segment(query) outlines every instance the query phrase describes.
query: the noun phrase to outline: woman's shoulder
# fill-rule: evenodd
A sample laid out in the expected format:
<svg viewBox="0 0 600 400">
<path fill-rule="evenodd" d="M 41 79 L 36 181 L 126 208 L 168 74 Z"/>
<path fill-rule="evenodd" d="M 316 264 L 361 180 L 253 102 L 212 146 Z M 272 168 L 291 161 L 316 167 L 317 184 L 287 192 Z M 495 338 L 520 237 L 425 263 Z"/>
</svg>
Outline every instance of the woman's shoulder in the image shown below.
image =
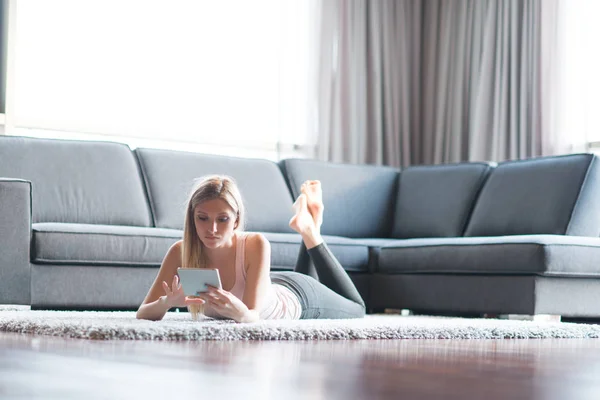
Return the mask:
<svg viewBox="0 0 600 400">
<path fill-rule="evenodd" d="M 171 245 L 167 253 L 167 256 L 173 258 L 181 259 L 183 240 L 179 240 L 177 241 Z"/>
<path fill-rule="evenodd" d="M 172 244 L 169 250 L 181 250 L 183 244 L 183 240 L 179 239 L 181 240 L 179 240 Z"/>
<path fill-rule="evenodd" d="M 166 270 L 171 272 L 169 273 L 175 273 L 177 268 L 181 266 L 182 262 L 182 241 L 180 240 L 171 245 L 164 257 L 163 261 L 161 265 L 161 270 Z"/>
<path fill-rule="evenodd" d="M 261 268 L 263 267 L 270 268 L 270 261 L 271 252 L 270 243 L 263 234 L 256 232 L 244 232 L 245 240 L 246 241 L 245 245 L 246 271 L 250 268 Z"/>
<path fill-rule="evenodd" d="M 245 245 L 247 249 L 251 250 L 256 250 L 271 246 L 266 237 L 262 233 L 256 232 L 243 232 L 245 239 Z"/>
</svg>

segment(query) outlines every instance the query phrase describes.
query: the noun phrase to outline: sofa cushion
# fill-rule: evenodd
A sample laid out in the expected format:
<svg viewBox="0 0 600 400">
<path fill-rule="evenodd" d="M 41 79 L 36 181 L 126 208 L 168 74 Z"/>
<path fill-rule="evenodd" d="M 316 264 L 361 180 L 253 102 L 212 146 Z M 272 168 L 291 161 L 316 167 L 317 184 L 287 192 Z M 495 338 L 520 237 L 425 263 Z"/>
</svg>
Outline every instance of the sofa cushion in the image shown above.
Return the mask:
<svg viewBox="0 0 600 400">
<path fill-rule="evenodd" d="M 573 155 L 506 162 L 499 165 L 491 173 L 483 188 L 475 207 L 464 236 L 491 236 L 537 234 L 561 234 L 598 237 L 600 233 L 600 179 L 598 157 L 590 154 Z"/>
<path fill-rule="evenodd" d="M 379 257 L 381 248 L 398 243 L 401 239 L 375 238 L 361 238 L 359 239 L 354 239 L 357 243 L 368 246 L 369 250 L 369 259 L 368 272 L 372 273 L 377 270 L 379 262 Z"/>
<path fill-rule="evenodd" d="M 517 235 L 500 237 L 444 238 L 408 239 L 390 246 L 382 247 L 380 254 L 378 272 L 388 274 L 411 273 L 475 274 L 492 274 L 501 275 L 535 274 L 553 276 L 575 276 L 594 277 L 600 276 L 600 238 L 567 236 L 561 235 Z"/>
<path fill-rule="evenodd" d="M 323 239 L 345 270 L 356 272 L 367 272 L 369 267 L 369 246 L 359 241 L 343 237 L 324 235 Z M 295 267 L 300 248 L 301 238 L 298 234 L 288 234 L 268 233 L 262 232 L 269 241 L 271 245 L 271 265 L 274 270 L 291 270 Z"/>
<path fill-rule="evenodd" d="M 461 164 L 410 167 L 403 170 L 400 175 L 399 185 L 392 237 L 397 238 L 453 237 L 462 236 L 477 197 L 492 167 L 486 163 L 465 163 Z"/>
<path fill-rule="evenodd" d="M 163 228 L 51 223 L 35 223 L 33 229 L 32 262 L 42 264 L 95 265 L 159 266 L 170 246 L 182 237 L 182 231 Z M 324 236 L 331 250 L 346 270 L 353 271 L 366 271 L 369 263 L 369 251 L 368 246 L 344 237 Z M 301 238 L 298 234 L 272 233 L 263 233 L 270 243 L 272 252 L 271 261 L 272 269 L 290 270 L 294 268 L 300 248 Z"/>
<path fill-rule="evenodd" d="M 33 225 L 32 262 L 42 264 L 97 265 L 154 266 L 160 265 L 169 247 L 182 237 L 182 231 L 167 229 L 110 225 L 71 224 L 55 223 L 37 223 Z"/>
<path fill-rule="evenodd" d="M 246 230 L 268 232 L 294 232 L 287 226 L 292 213 L 292 198 L 285 181 L 277 165 L 271 161 L 256 159 L 250 159 L 176 151 L 138 148 L 135 152 L 139 158 L 155 218 L 155 225 L 162 228 L 183 229 L 186 201 L 196 179 L 211 174 L 229 175 L 236 180 L 244 201 L 247 213 Z"/>
<path fill-rule="evenodd" d="M 0 136 L 0 176 L 25 179 L 32 182 L 32 222 L 51 222 L 116 225 L 151 226 L 151 215 L 143 184 L 135 157 L 127 145 L 117 143 L 43 139 L 5 136 Z"/>
<path fill-rule="evenodd" d="M 398 243 L 402 243 L 403 241 L 402 239 L 386 238 L 358 238 L 353 240 L 353 242 L 364 245 L 374 248 L 380 248 L 392 245 Z"/>
<path fill-rule="evenodd" d="M 391 167 L 340 164 L 301 159 L 287 159 L 280 163 L 295 198 L 299 195 L 301 184 L 306 180 L 321 180 L 323 187 L 323 200 L 325 205 L 324 220 L 321 230 L 323 234 L 359 238 L 364 237 L 385 238 L 390 236 L 393 220 L 399 170 Z"/>
</svg>

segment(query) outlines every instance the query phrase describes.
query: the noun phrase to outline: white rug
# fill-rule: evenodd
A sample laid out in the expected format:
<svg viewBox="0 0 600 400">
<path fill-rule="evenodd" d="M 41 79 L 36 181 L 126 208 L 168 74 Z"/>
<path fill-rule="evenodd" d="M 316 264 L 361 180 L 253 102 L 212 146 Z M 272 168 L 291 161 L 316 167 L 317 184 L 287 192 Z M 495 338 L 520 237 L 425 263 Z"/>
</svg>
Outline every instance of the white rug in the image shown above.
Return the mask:
<svg viewBox="0 0 600 400">
<path fill-rule="evenodd" d="M 170 313 L 161 321 L 144 321 L 135 319 L 135 312 L 89 312 L 33 311 L 23 307 L 2 308 L 0 312 L 0 332 L 9 332 L 102 340 L 120 339 L 125 340 L 328 340 L 351 339 L 471 339 L 600 338 L 600 326 L 596 325 L 550 322 L 542 322 L 484 319 L 472 319 L 392 315 L 369 315 L 363 319 L 347 320 L 262 321 L 251 324 L 238 324 L 233 322 L 208 319 L 193 321 L 188 313 Z"/>
</svg>

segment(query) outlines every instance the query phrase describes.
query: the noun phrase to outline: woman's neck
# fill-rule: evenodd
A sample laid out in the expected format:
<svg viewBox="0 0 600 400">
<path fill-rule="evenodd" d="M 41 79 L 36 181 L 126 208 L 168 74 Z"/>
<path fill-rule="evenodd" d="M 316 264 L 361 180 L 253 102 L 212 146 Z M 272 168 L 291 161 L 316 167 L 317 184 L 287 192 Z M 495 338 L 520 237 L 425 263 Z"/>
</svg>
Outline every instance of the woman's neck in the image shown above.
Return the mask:
<svg viewBox="0 0 600 400">
<path fill-rule="evenodd" d="M 227 260 L 231 257 L 232 253 L 235 254 L 235 248 L 237 241 L 237 235 L 235 232 L 232 236 L 230 241 L 223 246 L 214 249 L 204 248 L 205 256 L 209 266 L 217 264 L 221 264 L 222 262 Z"/>
</svg>

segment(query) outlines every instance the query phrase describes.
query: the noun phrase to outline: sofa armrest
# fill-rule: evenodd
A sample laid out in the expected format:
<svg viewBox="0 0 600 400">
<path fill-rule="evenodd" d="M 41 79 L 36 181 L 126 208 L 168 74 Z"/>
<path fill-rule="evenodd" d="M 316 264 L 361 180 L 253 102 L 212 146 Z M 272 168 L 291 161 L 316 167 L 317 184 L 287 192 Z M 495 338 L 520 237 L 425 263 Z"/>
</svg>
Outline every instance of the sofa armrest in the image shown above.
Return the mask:
<svg viewBox="0 0 600 400">
<path fill-rule="evenodd" d="M 30 255 L 32 202 L 31 195 L 31 182 L 25 180 L 0 177 L 0 304 L 30 304 Z"/>
</svg>

